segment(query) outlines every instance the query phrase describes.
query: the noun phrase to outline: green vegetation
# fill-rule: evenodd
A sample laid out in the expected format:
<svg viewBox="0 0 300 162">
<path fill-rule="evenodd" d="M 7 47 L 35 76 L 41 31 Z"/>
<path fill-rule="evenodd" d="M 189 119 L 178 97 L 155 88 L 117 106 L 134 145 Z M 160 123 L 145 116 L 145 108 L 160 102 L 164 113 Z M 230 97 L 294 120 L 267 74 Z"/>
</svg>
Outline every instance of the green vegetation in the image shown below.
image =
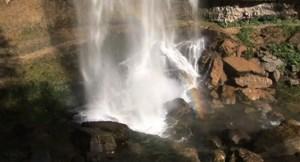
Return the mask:
<svg viewBox="0 0 300 162">
<path fill-rule="evenodd" d="M 300 67 L 300 52 L 296 47 L 292 45 L 287 43 L 282 43 L 284 44 L 272 44 L 268 45 L 269 50 L 276 56 L 284 60 L 286 64 L 287 65 L 295 65 L 299 67 Z"/>
<path fill-rule="evenodd" d="M 241 32 L 237 34 L 237 36 L 246 46 L 251 47 L 253 46 L 253 43 L 250 41 L 252 40 L 251 35 L 254 31 L 254 29 L 252 28 L 243 28 L 239 31 Z"/>
<path fill-rule="evenodd" d="M 254 52 L 253 48 L 247 48 L 247 49 L 243 56 L 247 59 L 250 59 L 254 57 L 255 56 L 255 52 Z"/>
<path fill-rule="evenodd" d="M 264 17 L 254 18 L 246 20 L 247 19 L 240 20 L 233 22 L 228 23 L 222 22 L 218 22 L 218 24 L 222 27 L 240 27 L 253 26 L 267 24 L 283 25 L 294 24 L 299 24 L 300 26 L 300 20 L 298 19 L 282 19 L 278 17 L 274 16 L 266 16 Z"/>
<path fill-rule="evenodd" d="M 284 30 L 282 31 L 288 36 L 286 37 L 290 37 L 293 36 L 296 32 L 300 32 L 300 25 L 283 25 L 280 27 Z"/>
</svg>

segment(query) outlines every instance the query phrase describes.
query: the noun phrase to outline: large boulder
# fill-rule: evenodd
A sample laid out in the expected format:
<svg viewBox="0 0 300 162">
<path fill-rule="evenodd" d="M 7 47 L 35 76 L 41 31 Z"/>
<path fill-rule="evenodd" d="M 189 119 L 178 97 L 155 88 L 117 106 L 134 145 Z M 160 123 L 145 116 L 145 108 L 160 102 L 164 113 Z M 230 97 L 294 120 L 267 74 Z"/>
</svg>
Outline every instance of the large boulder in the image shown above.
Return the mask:
<svg viewBox="0 0 300 162">
<path fill-rule="evenodd" d="M 118 123 L 112 122 L 86 122 L 81 125 L 81 127 L 76 130 L 73 134 L 73 142 L 74 144 L 85 158 L 89 160 L 96 160 L 100 161 L 107 158 L 112 158 L 120 147 L 125 146 L 129 138 L 129 129 L 126 125 Z"/>
<path fill-rule="evenodd" d="M 234 71 L 240 73 L 246 73 L 251 72 L 259 74 L 264 74 L 264 68 L 259 64 L 255 61 L 247 60 L 243 58 L 239 57 L 231 56 L 230 57 L 226 57 L 224 58 L 224 62 Z"/>
</svg>

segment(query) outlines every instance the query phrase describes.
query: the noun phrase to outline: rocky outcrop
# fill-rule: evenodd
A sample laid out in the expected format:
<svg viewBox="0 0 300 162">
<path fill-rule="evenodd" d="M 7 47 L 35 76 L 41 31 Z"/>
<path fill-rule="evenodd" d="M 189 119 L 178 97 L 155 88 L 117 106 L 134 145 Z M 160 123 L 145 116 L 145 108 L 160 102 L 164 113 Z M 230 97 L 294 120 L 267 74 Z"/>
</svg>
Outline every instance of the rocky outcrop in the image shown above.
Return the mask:
<svg viewBox="0 0 300 162">
<path fill-rule="evenodd" d="M 263 4 L 259 4 L 252 6 L 248 6 L 244 7 L 236 5 L 234 6 L 230 6 L 214 7 L 207 9 L 202 9 L 201 11 L 201 15 L 206 18 L 213 21 L 220 22 L 226 22 L 224 23 L 232 22 L 244 19 L 248 19 L 256 17 L 272 16 L 285 17 L 294 17 L 298 16 L 299 13 L 296 9 L 296 5 L 291 4 L 273 3 L 261 3 Z"/>
</svg>

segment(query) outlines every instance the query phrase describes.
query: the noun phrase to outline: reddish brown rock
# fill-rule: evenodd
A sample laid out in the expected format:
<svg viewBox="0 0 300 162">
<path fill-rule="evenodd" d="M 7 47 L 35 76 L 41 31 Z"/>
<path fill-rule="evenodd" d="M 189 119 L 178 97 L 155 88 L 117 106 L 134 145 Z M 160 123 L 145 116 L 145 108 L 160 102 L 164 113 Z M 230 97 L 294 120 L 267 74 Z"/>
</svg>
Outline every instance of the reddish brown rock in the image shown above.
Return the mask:
<svg viewBox="0 0 300 162">
<path fill-rule="evenodd" d="M 231 86 L 225 85 L 223 87 L 222 93 L 222 97 L 224 104 L 235 104 L 236 102 L 236 93 L 235 95 L 236 88 Z"/>
<path fill-rule="evenodd" d="M 237 50 L 237 56 L 240 57 L 244 54 L 243 53 L 247 51 L 247 47 L 243 45 L 240 45 Z"/>
<path fill-rule="evenodd" d="M 235 78 L 235 80 L 236 84 L 242 87 L 253 88 L 267 88 L 271 86 L 272 86 L 273 82 L 272 80 L 266 77 L 262 77 L 257 75 L 248 74 L 250 75 L 248 75 L 241 77 Z"/>
<path fill-rule="evenodd" d="M 272 95 L 268 92 L 264 90 L 260 89 L 248 88 L 244 88 L 246 89 L 242 89 L 242 93 L 249 99 L 254 101 L 256 100 L 263 99 L 267 99 L 272 98 Z"/>
<path fill-rule="evenodd" d="M 214 87 L 218 87 L 221 83 L 221 86 L 227 79 L 227 77 L 223 69 L 223 62 L 220 56 L 218 56 L 214 59 L 213 63 L 212 72 L 211 70 L 210 76 L 212 80 L 211 79 L 211 83 Z"/>
<path fill-rule="evenodd" d="M 229 39 L 225 39 L 221 46 L 221 49 L 227 56 L 234 55 L 237 53 L 237 48 L 238 50 L 239 45 L 236 41 Z"/>
<path fill-rule="evenodd" d="M 264 68 L 259 64 L 255 61 L 250 61 L 240 57 L 231 56 L 229 57 L 224 58 L 224 62 L 232 68 L 237 72 L 242 73 L 247 72 L 251 72 L 260 74 L 264 74 Z"/>
</svg>

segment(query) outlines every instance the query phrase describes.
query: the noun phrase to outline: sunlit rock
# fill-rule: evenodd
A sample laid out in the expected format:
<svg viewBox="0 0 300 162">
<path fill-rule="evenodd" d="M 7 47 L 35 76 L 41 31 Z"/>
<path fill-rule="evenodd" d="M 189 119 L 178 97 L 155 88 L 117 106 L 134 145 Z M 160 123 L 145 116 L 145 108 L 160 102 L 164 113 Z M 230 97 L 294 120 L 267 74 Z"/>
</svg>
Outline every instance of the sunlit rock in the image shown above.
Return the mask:
<svg viewBox="0 0 300 162">
<path fill-rule="evenodd" d="M 249 74 L 249 75 L 244 76 L 236 78 L 235 79 L 236 84 L 242 87 L 253 88 L 270 88 L 268 87 L 272 86 L 273 82 L 272 80 L 266 77 L 263 77 L 256 75 Z"/>
<path fill-rule="evenodd" d="M 211 83 L 214 87 L 218 87 L 219 85 L 223 85 L 224 83 L 227 79 L 227 77 L 223 69 L 223 62 L 221 57 L 219 56 L 218 56 L 213 60 L 213 64 L 212 69 L 210 75 L 211 79 Z"/>
<path fill-rule="evenodd" d="M 244 73 L 251 72 L 260 74 L 264 74 L 264 70 L 262 66 L 257 63 L 253 61 L 250 61 L 240 57 L 230 56 L 231 57 L 226 57 L 224 58 L 224 62 L 234 71 L 240 73 Z"/>
</svg>

